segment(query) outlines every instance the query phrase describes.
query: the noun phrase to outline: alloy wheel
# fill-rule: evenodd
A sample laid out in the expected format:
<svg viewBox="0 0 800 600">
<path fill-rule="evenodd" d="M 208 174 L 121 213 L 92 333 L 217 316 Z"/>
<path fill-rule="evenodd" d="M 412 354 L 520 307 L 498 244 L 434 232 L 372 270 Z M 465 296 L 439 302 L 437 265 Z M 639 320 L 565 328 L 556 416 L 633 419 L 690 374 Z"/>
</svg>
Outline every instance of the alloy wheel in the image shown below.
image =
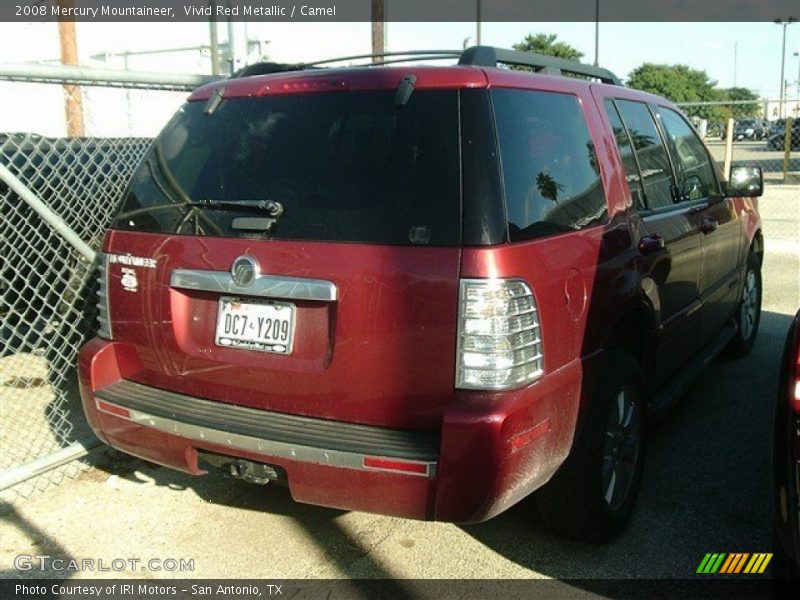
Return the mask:
<svg viewBox="0 0 800 600">
<path fill-rule="evenodd" d="M 626 500 L 633 484 L 640 447 L 640 418 L 638 405 L 631 390 L 626 388 L 619 391 L 613 401 L 607 424 L 603 454 L 602 473 L 603 496 L 607 505 L 613 510 L 618 509 Z"/>
</svg>

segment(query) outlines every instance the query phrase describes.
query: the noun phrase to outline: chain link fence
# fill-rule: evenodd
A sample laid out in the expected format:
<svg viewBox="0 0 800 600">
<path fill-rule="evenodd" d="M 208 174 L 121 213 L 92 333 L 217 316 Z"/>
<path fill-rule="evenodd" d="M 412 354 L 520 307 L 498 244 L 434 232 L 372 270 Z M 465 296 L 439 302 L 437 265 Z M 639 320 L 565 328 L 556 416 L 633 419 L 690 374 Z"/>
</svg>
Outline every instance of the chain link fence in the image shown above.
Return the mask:
<svg viewBox="0 0 800 600">
<path fill-rule="evenodd" d="M 207 78 L 197 77 L 100 72 L 83 69 L 0 66 L 0 280 L 0 498 L 8 503 L 76 475 L 85 467 L 76 460 L 95 439 L 84 421 L 78 394 L 75 365 L 79 348 L 93 333 L 95 329 L 95 266 L 93 258 L 128 180 L 154 136 L 191 90 Z"/>
<path fill-rule="evenodd" d="M 744 165 L 761 167 L 764 175 L 765 192 L 759 203 L 766 238 L 800 243 L 800 116 L 798 112 L 799 101 L 785 104 L 781 112 L 777 101 L 763 101 L 755 103 L 736 102 L 691 103 L 680 105 L 688 116 L 709 116 L 705 130 L 705 142 L 713 157 L 724 170 L 726 161 L 726 152 L 730 149 L 730 166 Z M 730 121 L 719 116 L 732 117 Z M 788 118 L 778 118 L 781 113 Z"/>
</svg>

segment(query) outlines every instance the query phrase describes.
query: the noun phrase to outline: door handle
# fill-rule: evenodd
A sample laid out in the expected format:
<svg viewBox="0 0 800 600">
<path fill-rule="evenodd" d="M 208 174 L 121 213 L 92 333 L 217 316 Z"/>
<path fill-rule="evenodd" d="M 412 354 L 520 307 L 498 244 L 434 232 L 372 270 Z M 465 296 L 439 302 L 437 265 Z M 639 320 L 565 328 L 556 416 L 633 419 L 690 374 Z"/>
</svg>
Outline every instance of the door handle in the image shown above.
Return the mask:
<svg viewBox="0 0 800 600">
<path fill-rule="evenodd" d="M 705 234 L 711 233 L 717 229 L 718 225 L 718 221 L 714 219 L 710 218 L 706 218 L 701 221 L 700 227 L 700 231 Z"/>
<path fill-rule="evenodd" d="M 665 241 L 661 236 L 655 235 L 649 235 L 640 239 L 638 246 L 638 248 L 641 254 L 646 255 L 665 249 Z"/>
</svg>

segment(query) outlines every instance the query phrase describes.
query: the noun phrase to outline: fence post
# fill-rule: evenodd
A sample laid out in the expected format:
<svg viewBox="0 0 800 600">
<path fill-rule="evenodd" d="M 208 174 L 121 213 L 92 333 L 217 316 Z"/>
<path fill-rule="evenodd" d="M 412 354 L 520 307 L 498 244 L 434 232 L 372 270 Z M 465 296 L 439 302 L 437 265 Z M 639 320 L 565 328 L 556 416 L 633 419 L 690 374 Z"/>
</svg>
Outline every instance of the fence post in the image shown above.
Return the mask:
<svg viewBox="0 0 800 600">
<path fill-rule="evenodd" d="M 727 122 L 726 135 L 726 140 L 724 164 L 724 177 L 727 182 L 730 175 L 731 164 L 732 160 L 734 119 L 730 117 Z"/>
<path fill-rule="evenodd" d="M 786 122 L 786 126 L 784 140 L 784 149 L 783 172 L 783 181 L 786 182 L 788 169 L 789 167 L 792 142 L 793 121 L 792 117 L 787 117 Z"/>
<path fill-rule="evenodd" d="M 91 262 L 95 259 L 95 251 L 78 236 L 64 221 L 59 215 L 54 212 L 35 194 L 26 186 L 4 165 L 0 163 L 0 178 L 47 223 L 73 247 Z"/>
</svg>

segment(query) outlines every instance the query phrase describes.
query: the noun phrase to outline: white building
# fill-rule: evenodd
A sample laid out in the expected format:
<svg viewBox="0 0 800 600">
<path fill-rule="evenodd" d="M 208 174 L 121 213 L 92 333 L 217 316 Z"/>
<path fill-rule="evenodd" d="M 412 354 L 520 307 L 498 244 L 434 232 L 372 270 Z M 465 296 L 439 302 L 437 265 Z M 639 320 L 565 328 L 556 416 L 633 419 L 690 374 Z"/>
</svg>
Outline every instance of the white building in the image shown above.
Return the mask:
<svg viewBox="0 0 800 600">
<path fill-rule="evenodd" d="M 785 98 L 783 104 L 783 111 L 780 110 L 780 99 L 768 100 L 764 101 L 764 118 L 770 121 L 774 121 L 781 118 L 792 117 L 794 120 L 800 118 L 800 98 Z"/>
</svg>

